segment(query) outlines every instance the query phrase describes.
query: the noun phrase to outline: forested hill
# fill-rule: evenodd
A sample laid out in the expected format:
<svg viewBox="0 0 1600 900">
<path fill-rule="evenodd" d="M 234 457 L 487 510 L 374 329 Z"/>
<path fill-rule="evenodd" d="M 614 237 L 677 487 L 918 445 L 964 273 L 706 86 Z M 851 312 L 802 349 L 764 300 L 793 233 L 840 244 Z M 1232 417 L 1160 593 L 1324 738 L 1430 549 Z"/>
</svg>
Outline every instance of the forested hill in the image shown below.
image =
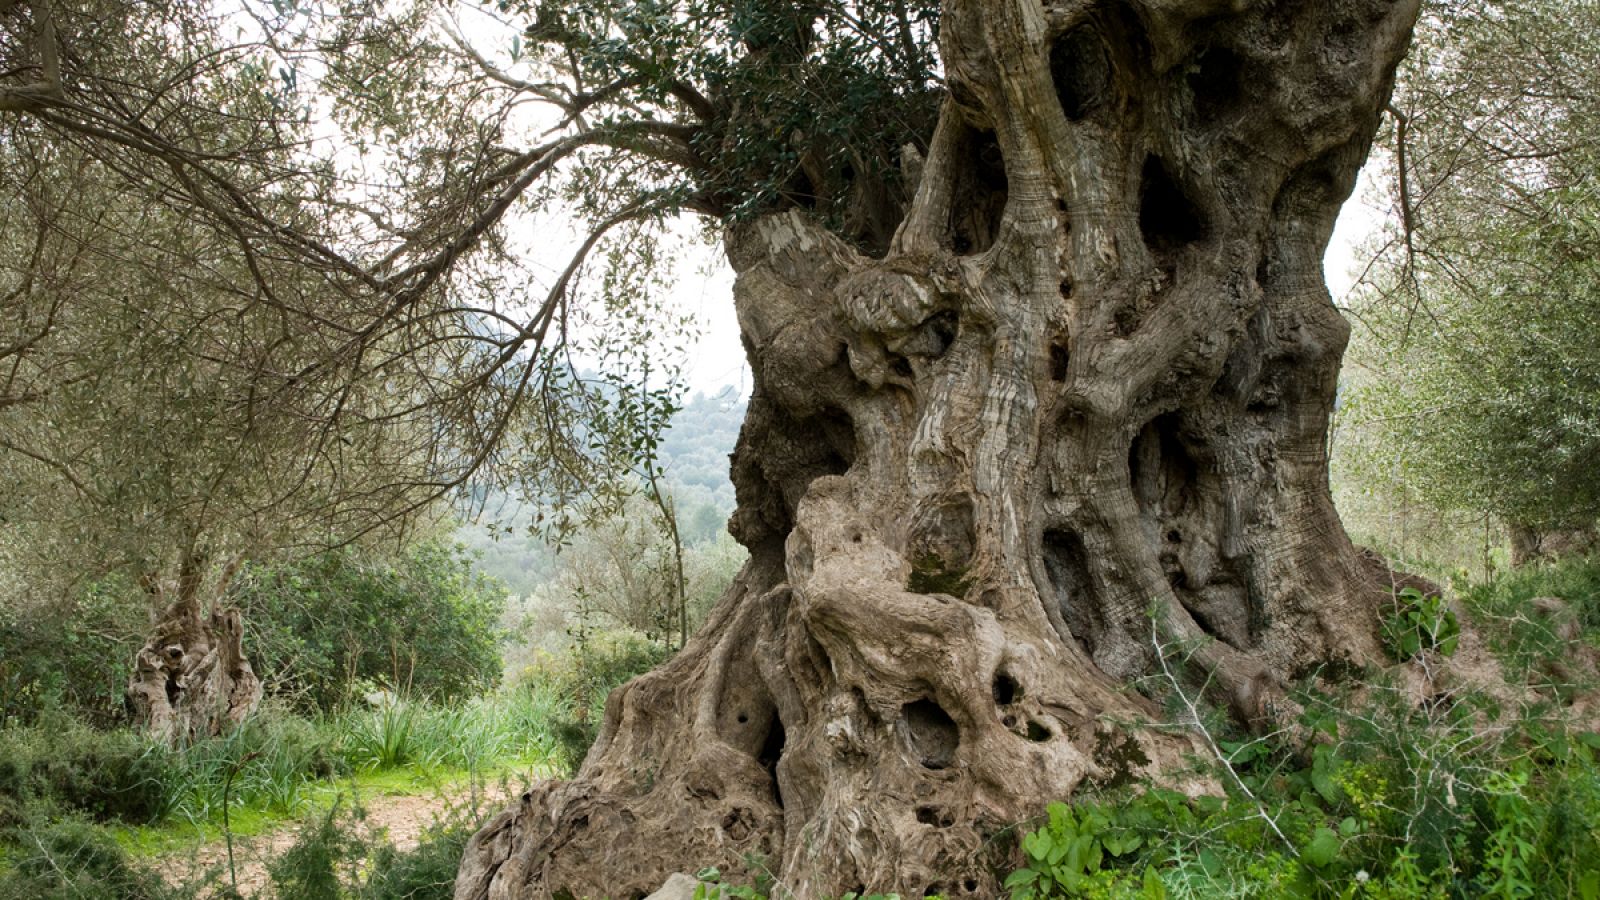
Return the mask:
<svg viewBox="0 0 1600 900">
<path fill-rule="evenodd" d="M 660 447 L 661 461 L 680 516 L 680 528 L 687 545 L 711 540 L 723 531 L 734 507 L 734 491 L 729 476 L 729 460 L 745 413 L 746 399 L 735 387 L 729 386 L 710 394 L 697 392 L 686 400 L 664 435 Z M 492 536 L 483 524 L 463 524 L 457 537 L 479 555 L 478 569 L 503 581 L 514 594 L 525 594 L 550 577 L 554 570 L 555 553 L 538 540 L 522 532 Z M 507 514 L 512 505 L 491 500 L 484 506 L 498 515 L 493 516 L 509 526 L 516 517 Z"/>
</svg>

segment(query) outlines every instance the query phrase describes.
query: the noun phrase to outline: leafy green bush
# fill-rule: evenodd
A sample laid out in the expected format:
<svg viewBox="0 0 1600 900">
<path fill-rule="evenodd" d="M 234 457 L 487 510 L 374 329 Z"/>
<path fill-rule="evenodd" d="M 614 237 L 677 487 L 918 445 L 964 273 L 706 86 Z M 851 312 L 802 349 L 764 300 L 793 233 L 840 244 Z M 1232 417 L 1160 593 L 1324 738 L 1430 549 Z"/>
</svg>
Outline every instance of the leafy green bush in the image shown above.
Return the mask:
<svg viewBox="0 0 1600 900">
<path fill-rule="evenodd" d="M 396 692 L 431 697 L 443 701 L 472 696 L 494 683 L 501 671 L 498 622 L 506 601 L 503 587 L 471 572 L 470 561 L 458 546 L 430 543 L 411 547 L 395 559 L 374 558 L 354 550 L 334 551 L 297 564 L 249 567 L 237 578 L 232 596 L 243 611 L 249 653 L 254 666 L 275 693 L 286 696 L 303 709 L 331 710 L 350 700 L 363 685 L 379 683 Z"/>
<path fill-rule="evenodd" d="M 363 814 L 358 810 L 353 814 L 343 814 L 338 802 L 325 814 L 313 818 L 300 829 L 296 842 L 280 856 L 268 862 L 267 870 L 278 900 L 335 900 L 344 895 L 343 883 L 367 852 L 367 845 L 354 831 L 352 819 L 359 819 Z"/>
<path fill-rule="evenodd" d="M 123 719 L 124 695 L 135 650 L 149 624 L 143 595 L 125 581 L 110 579 L 91 583 L 70 596 L 38 603 L 0 602 L 0 722 L 31 723 L 44 709 L 61 708 L 98 727 L 106 727 Z"/>
<path fill-rule="evenodd" d="M 1234 774 L 1215 772 L 1228 796 L 1191 798 L 1164 788 L 1116 792 L 1051 809 L 1049 820 L 1022 840 L 1023 864 L 1007 883 L 1022 896 L 1141 898 L 1299 897 L 1407 899 L 1483 897 L 1600 898 L 1600 770 L 1596 766 L 1600 735 L 1571 729 L 1540 709 L 1513 715 L 1478 697 L 1413 709 L 1396 692 L 1375 684 L 1370 703 L 1353 709 L 1346 698 L 1305 696 L 1304 734 L 1316 735 L 1308 749 L 1291 747 L 1276 738 L 1222 741 Z"/>
<path fill-rule="evenodd" d="M 603 719 L 606 699 L 611 691 L 630 679 L 652 669 L 671 656 L 672 651 L 664 645 L 624 632 L 585 633 L 582 639 L 561 654 L 542 656 L 522 673 L 518 689 L 543 698 L 540 702 L 548 704 L 549 733 L 555 744 L 556 759 L 567 772 L 575 772 L 597 736 Z"/>
<path fill-rule="evenodd" d="M 1018 900 L 1074 893 L 1088 886 L 1089 881 L 1109 858 L 1125 856 L 1138 849 L 1144 841 L 1143 836 L 1129 829 L 1111 830 L 1112 821 L 1100 807 L 1090 806 L 1076 812 L 1065 804 L 1057 802 L 1048 805 L 1046 824 L 1025 836 L 1021 844 L 1028 863 L 1006 879 L 1004 886 Z M 1147 870 L 1147 879 L 1151 878 L 1153 870 Z"/>
<path fill-rule="evenodd" d="M 79 811 L 101 821 L 147 823 L 159 820 L 173 810 L 176 767 L 173 753 L 129 731 L 99 732 L 57 711 L 31 726 L 14 726 L 0 731 L 0 825 L 17 823 L 26 807 L 37 805 L 64 811 Z"/>
<path fill-rule="evenodd" d="M 416 847 L 408 851 L 400 851 L 387 844 L 380 845 L 371 857 L 371 870 L 357 896 L 365 900 L 450 900 L 454 895 L 454 883 L 467 842 L 480 824 L 475 820 L 458 816 L 432 826 L 423 833 Z"/>
<path fill-rule="evenodd" d="M 332 900 L 343 897 L 359 900 L 448 900 L 452 897 L 456 872 L 468 839 L 481 823 L 478 810 L 465 806 L 451 808 L 421 835 L 417 847 L 402 852 L 380 837 L 367 836 L 361 827 L 363 815 L 359 808 L 344 812 L 338 803 L 327 813 L 304 824 L 291 848 L 267 864 L 274 895 L 279 900 Z"/>
</svg>

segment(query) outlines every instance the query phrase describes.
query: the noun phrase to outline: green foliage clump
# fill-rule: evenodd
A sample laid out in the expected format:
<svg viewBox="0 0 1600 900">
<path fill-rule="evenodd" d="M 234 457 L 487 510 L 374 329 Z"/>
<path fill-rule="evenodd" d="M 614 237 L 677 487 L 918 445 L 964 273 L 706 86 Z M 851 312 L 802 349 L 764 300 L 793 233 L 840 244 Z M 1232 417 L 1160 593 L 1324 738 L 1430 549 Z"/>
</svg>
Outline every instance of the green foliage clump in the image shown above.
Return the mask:
<svg viewBox="0 0 1600 900">
<path fill-rule="evenodd" d="M 227 802 L 261 809 L 279 815 L 290 815 L 298 811 L 309 783 L 346 774 L 349 770 L 339 751 L 342 735 L 328 724 L 300 718 L 279 706 L 267 706 L 236 729 L 216 738 L 191 744 L 175 754 L 168 783 L 173 813 L 193 822 L 216 820 Z"/>
<path fill-rule="evenodd" d="M 453 808 L 424 832 L 415 848 L 403 852 L 378 836 L 367 835 L 360 826 L 364 815 L 359 808 L 344 812 L 337 803 L 333 808 L 303 825 L 293 846 L 267 865 L 274 896 L 282 900 L 449 900 L 453 895 L 455 876 L 468 839 L 481 823 L 480 810 L 467 807 Z"/>
<path fill-rule="evenodd" d="M 131 600 L 134 588 L 118 578 L 89 583 L 67 596 L 33 604 L 0 601 L 0 722 L 30 722 L 44 709 L 57 706 L 101 728 L 115 723 L 124 715 L 124 695 L 134 652 L 150 623 L 142 601 Z"/>
<path fill-rule="evenodd" d="M 5 836 L 12 848 L 5 860 L 11 868 L 0 868 L 0 900 L 176 900 L 193 896 L 193 892 L 165 885 L 155 873 L 138 867 L 105 830 L 82 820 L 70 818 L 49 823 L 32 821 L 12 829 Z"/>
<path fill-rule="evenodd" d="M 14 726 L 0 731 L 0 826 L 21 822 L 30 806 L 81 813 L 100 821 L 117 821 L 138 824 L 158 821 L 172 811 L 174 801 L 171 786 L 179 778 L 172 753 L 130 731 L 98 732 L 58 711 L 49 713 L 33 726 Z"/>
<path fill-rule="evenodd" d="M 1520 610 L 1526 610 L 1529 601 L 1539 597 L 1556 597 L 1566 602 L 1574 613 L 1581 627 L 1591 631 L 1600 630 L 1600 556 L 1562 560 L 1556 563 L 1526 566 L 1511 570 L 1493 581 L 1471 587 L 1464 593 L 1464 600 L 1475 610 L 1498 616 L 1513 616 Z"/>
<path fill-rule="evenodd" d="M 1023 864 L 1006 884 L 1026 897 L 1183 898 L 1246 897 L 1365 898 L 1600 897 L 1600 836 L 1591 825 L 1600 819 L 1600 736 L 1563 726 L 1536 710 L 1514 717 L 1481 698 L 1459 698 L 1452 704 L 1411 708 L 1395 692 L 1378 685 L 1373 703 L 1350 709 L 1341 698 L 1307 696 L 1303 728 L 1316 737 L 1309 749 L 1290 747 L 1275 737 L 1220 742 L 1233 773 L 1213 773 L 1229 789 L 1227 796 L 1190 798 L 1166 788 L 1112 792 L 1068 808 L 1052 805 L 1049 820 L 1022 839 Z M 1483 728 L 1484 720 L 1499 716 L 1499 728 Z"/>
<path fill-rule="evenodd" d="M 458 815 L 453 819 L 437 822 L 424 831 L 416 847 L 409 851 L 400 851 L 387 844 L 380 845 L 371 856 L 371 869 L 358 896 L 372 900 L 452 900 L 456 875 L 468 842 L 478 823 Z"/>
<path fill-rule="evenodd" d="M 1092 805 L 1076 811 L 1061 802 L 1048 805 L 1046 824 L 1022 838 L 1022 848 L 1027 860 L 1026 866 L 1011 874 L 1003 884 L 1017 900 L 1072 894 L 1086 888 L 1107 859 L 1126 856 L 1143 845 L 1144 837 L 1131 829 L 1112 829 L 1112 821 L 1101 808 Z"/>
<path fill-rule="evenodd" d="M 1578 558 L 1547 564 L 1530 565 L 1511 570 L 1494 581 L 1470 587 L 1463 594 L 1463 601 L 1475 619 L 1493 626 L 1484 630 L 1487 640 L 1511 676 L 1547 684 L 1565 699 L 1582 688 L 1595 689 L 1594 675 L 1571 663 L 1600 646 L 1600 558 Z M 1552 597 L 1560 601 L 1561 610 L 1538 609 L 1533 600 Z M 1574 641 L 1587 646 L 1587 650 L 1574 646 Z"/>
<path fill-rule="evenodd" d="M 1414 587 L 1407 587 L 1396 593 L 1394 607 L 1389 616 L 1384 619 L 1381 629 L 1386 644 L 1393 655 L 1401 661 L 1409 660 L 1426 651 L 1437 652 L 1444 656 L 1452 656 L 1459 642 L 1460 625 L 1456 615 L 1445 598 L 1437 592 L 1427 594 Z"/>
<path fill-rule="evenodd" d="M 1422 701 L 1384 680 L 1374 680 L 1352 697 L 1306 688 L 1295 697 L 1302 711 L 1298 729 L 1257 737 L 1211 726 L 1225 760 L 1206 769 L 1227 795 L 1192 798 L 1166 788 L 1119 788 L 1081 799 L 1068 808 L 1055 804 L 1022 840 L 1008 887 L 1030 897 L 1171 898 L 1289 897 L 1388 900 L 1455 900 L 1459 898 L 1600 898 L 1600 735 L 1563 715 L 1561 691 L 1547 691 L 1517 708 L 1470 690 L 1445 691 Z M 1595 615 L 1600 605 L 1600 561 L 1573 560 L 1518 570 L 1467 591 L 1463 603 L 1487 642 L 1527 668 L 1570 658 L 1574 641 L 1596 646 Z M 1429 650 L 1447 654 L 1460 631 L 1443 600 L 1404 590 L 1384 630 L 1396 654 L 1409 659 Z M 1531 598 L 1562 597 L 1572 618 L 1558 636 L 1530 607 Z"/>
<path fill-rule="evenodd" d="M 558 763 L 569 772 L 575 772 L 597 736 L 603 718 L 606 699 L 613 690 L 632 678 L 650 670 L 667 659 L 672 651 L 664 645 L 622 632 L 585 633 L 578 642 L 561 654 L 542 657 L 521 674 L 519 689 L 554 699 L 549 726 Z"/>
<path fill-rule="evenodd" d="M 498 620 L 505 606 L 505 592 L 498 584 L 472 573 L 469 559 L 458 546 L 430 543 L 411 547 L 394 559 L 375 558 L 353 550 L 334 551 L 300 563 L 249 568 L 238 577 L 233 596 L 243 612 L 252 664 L 273 692 L 290 697 L 303 709 L 330 710 L 349 700 L 362 686 L 378 682 L 395 691 L 429 696 L 444 701 L 472 696 L 492 684 L 500 672 Z"/>
<path fill-rule="evenodd" d="M 1352 303 L 1360 325 L 1351 349 L 1357 379 L 1344 393 L 1343 413 L 1354 427 L 1340 442 L 1356 456 L 1361 479 L 1395 496 L 1415 496 L 1437 509 L 1475 513 L 1534 528 L 1584 528 L 1600 518 L 1600 318 L 1600 228 L 1600 183 L 1595 179 L 1600 80 L 1593 62 L 1596 10 L 1590 3 L 1491 1 L 1480 6 L 1426 5 L 1391 103 L 1393 125 L 1379 136 L 1392 153 L 1398 216 L 1366 273 L 1367 288 Z"/>
<path fill-rule="evenodd" d="M 345 876 L 366 853 L 366 845 L 356 834 L 337 803 L 326 814 L 314 818 L 301 828 L 296 842 L 282 855 L 268 863 L 268 872 L 278 900 L 332 900 L 343 896 L 342 885 Z M 359 819 L 362 814 L 358 809 L 353 817 Z"/>
<path fill-rule="evenodd" d="M 369 772 L 411 766 L 427 769 L 450 769 L 477 772 L 499 759 L 529 759 L 543 761 L 553 753 L 550 732 L 561 715 L 558 704 L 545 690 L 507 689 L 450 705 L 403 696 L 385 695 L 368 707 L 348 709 L 328 721 L 327 727 L 337 735 L 337 752 L 350 768 Z"/>
</svg>

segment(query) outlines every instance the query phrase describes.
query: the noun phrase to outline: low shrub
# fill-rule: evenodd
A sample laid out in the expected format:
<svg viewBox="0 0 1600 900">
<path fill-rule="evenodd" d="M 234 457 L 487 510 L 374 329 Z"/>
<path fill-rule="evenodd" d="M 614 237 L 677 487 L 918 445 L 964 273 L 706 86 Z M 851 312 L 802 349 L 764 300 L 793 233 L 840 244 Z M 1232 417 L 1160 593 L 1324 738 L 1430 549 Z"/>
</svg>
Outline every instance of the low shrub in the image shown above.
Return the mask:
<svg viewBox="0 0 1600 900">
<path fill-rule="evenodd" d="M 52 822 L 28 822 L 9 830 L 6 836 L 12 848 L 8 856 L 10 869 L 0 869 L 0 900 L 179 900 L 195 896 L 193 889 L 168 887 L 155 873 L 137 866 L 106 831 L 86 821 L 71 818 Z"/>
<path fill-rule="evenodd" d="M 359 808 L 352 813 L 344 812 L 338 802 L 326 812 L 308 821 L 300 830 L 296 841 L 288 850 L 267 865 L 274 896 L 280 900 L 335 900 L 345 895 L 344 884 L 355 876 L 358 865 L 368 853 L 367 843 L 356 833 L 355 824 L 362 816 Z"/>
<path fill-rule="evenodd" d="M 1505 710 L 1486 697 L 1461 694 L 1414 706 L 1399 691 L 1375 682 L 1359 704 L 1349 697 L 1304 693 L 1299 745 L 1278 737 L 1221 739 L 1232 772 L 1213 771 L 1228 796 L 1191 798 L 1167 789 L 1126 790 L 1078 799 L 1071 808 L 1057 806 L 1021 840 L 1022 864 L 1006 883 L 1019 897 L 1192 898 L 1259 897 L 1370 898 L 1385 900 L 1486 897 L 1600 898 L 1600 736 L 1567 723 L 1547 705 Z"/>
<path fill-rule="evenodd" d="M 58 711 L 50 713 L 31 726 L 15 726 L 0 730 L 0 825 L 17 823 L 23 809 L 34 805 L 84 813 L 98 821 L 117 821 L 135 824 L 156 822 L 174 810 L 175 798 L 172 786 L 181 780 L 175 754 L 130 731 L 100 732 Z"/>
<path fill-rule="evenodd" d="M 33 602 L 10 598 L 10 602 L 0 602 L 0 723 L 31 724 L 46 710 L 60 709 L 96 727 L 107 728 L 125 719 L 124 696 L 135 651 L 140 645 L 150 620 L 142 591 L 120 579 L 108 579 L 89 583 L 69 596 Z"/>
<path fill-rule="evenodd" d="M 380 845 L 371 857 L 371 870 L 356 896 L 365 900 L 451 900 L 454 894 L 454 883 L 468 840 L 477 829 L 478 821 L 459 818 L 432 825 L 423 833 L 416 847 L 403 852 L 388 844 Z"/>
<path fill-rule="evenodd" d="M 293 846 L 267 865 L 274 896 L 280 900 L 332 900 L 343 897 L 355 900 L 448 900 L 452 897 L 456 872 L 467 841 L 481 823 L 480 810 L 467 806 L 454 807 L 422 834 L 416 847 L 400 851 L 380 835 L 370 835 L 364 827 L 360 808 L 345 809 L 338 803 L 329 812 L 304 824 Z"/>
<path fill-rule="evenodd" d="M 499 621 L 506 602 L 504 587 L 488 578 L 473 574 L 470 560 L 460 546 L 426 543 L 410 547 L 396 557 L 378 557 L 355 550 L 334 551 L 297 563 L 247 567 L 236 579 L 229 597 L 241 607 L 252 664 L 274 693 L 286 698 L 302 711 L 331 711 L 352 701 L 375 682 L 399 693 L 427 696 L 442 702 L 468 698 L 491 686 L 501 673 Z"/>
</svg>

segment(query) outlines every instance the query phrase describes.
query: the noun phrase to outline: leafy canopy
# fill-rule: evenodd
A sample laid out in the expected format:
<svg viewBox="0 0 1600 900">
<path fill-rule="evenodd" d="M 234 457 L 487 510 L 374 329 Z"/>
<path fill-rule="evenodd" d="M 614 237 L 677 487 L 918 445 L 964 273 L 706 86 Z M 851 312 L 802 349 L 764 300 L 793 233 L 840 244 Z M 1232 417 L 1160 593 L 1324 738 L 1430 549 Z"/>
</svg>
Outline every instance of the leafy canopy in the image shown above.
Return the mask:
<svg viewBox="0 0 1600 900">
<path fill-rule="evenodd" d="M 1471 9 L 1435 4 L 1424 17 L 1394 99 L 1399 126 L 1386 135 L 1397 175 L 1399 218 L 1375 260 L 1356 311 L 1363 324 L 1352 358 L 1366 371 L 1351 401 L 1361 467 L 1372 480 L 1400 482 L 1438 508 L 1488 513 L 1528 527 L 1572 527 L 1600 519 L 1600 85 L 1592 62 L 1600 16 L 1593 4 L 1496 2 Z"/>
</svg>

